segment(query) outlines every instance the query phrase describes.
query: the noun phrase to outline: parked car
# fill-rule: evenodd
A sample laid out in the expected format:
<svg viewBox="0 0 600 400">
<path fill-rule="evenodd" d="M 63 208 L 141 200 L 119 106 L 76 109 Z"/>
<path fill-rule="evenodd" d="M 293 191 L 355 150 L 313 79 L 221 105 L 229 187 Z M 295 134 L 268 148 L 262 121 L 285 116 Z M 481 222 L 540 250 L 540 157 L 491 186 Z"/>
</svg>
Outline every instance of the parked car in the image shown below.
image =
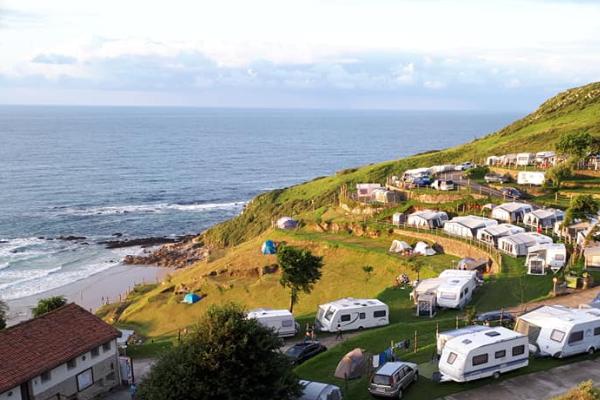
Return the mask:
<svg viewBox="0 0 600 400">
<path fill-rule="evenodd" d="M 476 321 L 480 324 L 489 325 L 487 326 L 496 325 L 510 325 L 514 324 L 515 319 L 513 315 L 506 311 L 499 310 L 495 311 L 492 311 L 479 314 L 476 317 Z"/>
<path fill-rule="evenodd" d="M 337 386 L 329 384 L 311 381 L 300 380 L 300 384 L 302 385 L 303 389 L 303 393 L 299 400 L 343 400 L 343 396 L 340 388 Z"/>
<path fill-rule="evenodd" d="M 471 162 L 466 162 L 455 166 L 455 170 L 460 171 L 464 171 L 475 167 L 475 164 Z"/>
<path fill-rule="evenodd" d="M 431 187 L 437 190 L 448 191 L 453 190 L 455 189 L 455 185 L 453 181 L 451 180 L 441 180 L 439 179 L 434 181 L 431 185 Z"/>
<path fill-rule="evenodd" d="M 412 185 L 415 187 L 426 187 L 430 185 L 431 183 L 431 179 L 428 177 L 423 177 L 415 179 L 412 181 Z"/>
<path fill-rule="evenodd" d="M 380 397 L 402 398 L 403 393 L 412 383 L 417 382 L 419 375 L 417 364 L 406 362 L 387 362 L 377 370 L 371 379 L 368 390 L 373 396 Z"/>
<path fill-rule="evenodd" d="M 506 187 L 501 189 L 501 192 L 504 196 L 509 197 L 513 199 L 520 199 L 523 197 L 523 193 L 516 189 L 511 187 Z"/>
<path fill-rule="evenodd" d="M 311 358 L 327 350 L 327 348 L 318 341 L 308 341 L 304 342 L 298 343 L 290 347 L 285 353 L 285 354 L 290 360 L 293 365 L 298 365 Z"/>
<path fill-rule="evenodd" d="M 489 173 L 484 176 L 484 179 L 486 183 L 500 183 L 502 184 L 507 182 L 508 181 L 506 177 L 501 175 L 498 175 L 493 173 Z"/>
</svg>

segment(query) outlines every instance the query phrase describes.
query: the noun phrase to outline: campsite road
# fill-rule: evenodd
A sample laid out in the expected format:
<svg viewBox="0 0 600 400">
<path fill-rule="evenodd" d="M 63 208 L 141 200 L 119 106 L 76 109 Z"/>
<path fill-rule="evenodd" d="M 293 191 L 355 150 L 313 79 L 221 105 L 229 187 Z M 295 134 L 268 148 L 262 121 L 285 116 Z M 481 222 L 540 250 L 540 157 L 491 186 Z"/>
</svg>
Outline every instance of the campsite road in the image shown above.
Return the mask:
<svg viewBox="0 0 600 400">
<path fill-rule="evenodd" d="M 498 383 L 444 397 L 437 400 L 477 400 L 481 399 L 492 400 L 534 400 L 549 399 L 562 394 L 584 381 L 592 379 L 596 384 L 600 381 L 600 360 L 596 359 L 573 363 L 548 370 L 520 376 L 502 381 Z"/>
<path fill-rule="evenodd" d="M 460 170 L 455 172 L 445 173 L 440 174 L 440 177 L 444 177 L 444 179 L 449 179 L 459 186 L 464 187 L 470 188 L 473 193 L 477 193 L 493 197 L 505 198 L 505 195 L 500 191 L 496 189 L 492 188 L 488 186 L 482 185 L 474 181 L 464 178 L 464 174 Z"/>
</svg>

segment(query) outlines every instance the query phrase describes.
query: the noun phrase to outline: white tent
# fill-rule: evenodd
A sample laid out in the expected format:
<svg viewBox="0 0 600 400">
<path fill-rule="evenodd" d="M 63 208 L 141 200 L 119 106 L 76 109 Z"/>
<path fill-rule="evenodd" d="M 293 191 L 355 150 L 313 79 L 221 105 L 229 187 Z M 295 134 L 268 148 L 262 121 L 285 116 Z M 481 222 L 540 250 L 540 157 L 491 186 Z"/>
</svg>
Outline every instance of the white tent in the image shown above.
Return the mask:
<svg viewBox="0 0 600 400">
<path fill-rule="evenodd" d="M 276 224 L 279 229 L 293 229 L 297 227 L 298 223 L 298 222 L 290 217 L 282 217 L 277 220 Z"/>
<path fill-rule="evenodd" d="M 434 250 L 426 243 L 421 241 L 416 244 L 414 249 L 414 253 L 416 254 L 420 254 L 426 256 L 431 256 L 436 254 L 435 250 Z"/>
<path fill-rule="evenodd" d="M 405 251 L 412 250 L 411 246 L 407 243 L 403 241 L 395 240 L 394 239 L 390 247 L 389 252 L 396 253 L 400 253 Z"/>
</svg>

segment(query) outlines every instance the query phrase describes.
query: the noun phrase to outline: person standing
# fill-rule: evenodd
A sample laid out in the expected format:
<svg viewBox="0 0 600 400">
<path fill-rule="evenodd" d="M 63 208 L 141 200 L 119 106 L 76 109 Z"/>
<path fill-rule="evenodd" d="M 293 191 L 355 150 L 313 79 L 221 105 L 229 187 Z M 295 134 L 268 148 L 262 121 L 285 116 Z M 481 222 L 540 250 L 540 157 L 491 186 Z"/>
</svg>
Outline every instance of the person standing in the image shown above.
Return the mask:
<svg viewBox="0 0 600 400">
<path fill-rule="evenodd" d="M 137 389 L 137 385 L 134 383 L 133 382 L 130 386 L 130 391 L 131 399 L 134 400 L 136 399 Z"/>
<path fill-rule="evenodd" d="M 336 340 L 343 340 L 342 332 L 341 327 L 341 326 L 338 322 L 337 329 Z"/>
</svg>

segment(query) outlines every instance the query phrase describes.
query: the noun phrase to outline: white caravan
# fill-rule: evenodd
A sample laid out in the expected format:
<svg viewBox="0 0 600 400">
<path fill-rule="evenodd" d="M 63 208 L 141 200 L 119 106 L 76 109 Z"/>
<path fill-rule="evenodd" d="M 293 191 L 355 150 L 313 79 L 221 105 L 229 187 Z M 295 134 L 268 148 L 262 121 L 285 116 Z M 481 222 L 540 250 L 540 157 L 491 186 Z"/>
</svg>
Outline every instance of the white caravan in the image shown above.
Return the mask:
<svg viewBox="0 0 600 400">
<path fill-rule="evenodd" d="M 527 185 L 525 184 L 541 186 L 545 182 L 545 172 L 527 171 L 519 171 L 517 177 L 517 183 L 520 185 Z"/>
<path fill-rule="evenodd" d="M 255 319 L 262 325 L 273 329 L 277 333 L 279 337 L 291 337 L 296 335 L 299 330 L 299 325 L 295 320 L 291 312 L 285 309 L 279 310 L 260 308 L 248 312 L 247 317 L 249 319 Z"/>
<path fill-rule="evenodd" d="M 446 281 L 438 286 L 436 292 L 436 301 L 438 306 L 445 308 L 463 309 L 471 300 L 473 293 L 477 286 L 477 271 L 455 270 L 445 270 L 438 276 Z"/>
<path fill-rule="evenodd" d="M 503 373 L 527 366 L 529 361 L 527 348 L 528 344 L 527 336 L 502 327 L 497 327 L 492 329 L 459 336 L 447 341 L 443 349 L 439 364 L 439 368 L 441 381 L 449 381 L 464 382 L 489 377 L 497 378 Z"/>
<path fill-rule="evenodd" d="M 447 331 L 441 332 L 437 334 L 436 347 L 437 345 L 437 354 L 441 355 L 446 342 L 456 337 L 474 333 L 494 329 L 488 326 L 480 325 L 474 325 Z"/>
<path fill-rule="evenodd" d="M 587 352 L 591 354 L 600 348 L 600 310 L 592 309 L 577 309 L 554 305 L 552 306 L 543 306 L 518 317 L 515 327 L 515 331 L 528 336 L 531 351 L 542 356 L 551 356 L 557 358 L 561 358 Z"/>
<path fill-rule="evenodd" d="M 332 302 L 320 305 L 318 311 L 316 321 L 316 326 L 318 330 L 328 332 L 337 332 L 339 326 L 340 330 L 344 331 L 382 326 L 389 324 L 389 307 L 384 303 L 376 299 L 364 299 L 344 298 Z"/>
<path fill-rule="evenodd" d="M 565 245 L 562 243 L 549 243 L 536 245 L 529 248 L 525 264 L 528 268 L 528 274 L 533 275 L 545 275 L 547 267 L 549 268 L 554 272 L 556 272 L 562 268 L 566 263 L 567 253 Z"/>
</svg>

